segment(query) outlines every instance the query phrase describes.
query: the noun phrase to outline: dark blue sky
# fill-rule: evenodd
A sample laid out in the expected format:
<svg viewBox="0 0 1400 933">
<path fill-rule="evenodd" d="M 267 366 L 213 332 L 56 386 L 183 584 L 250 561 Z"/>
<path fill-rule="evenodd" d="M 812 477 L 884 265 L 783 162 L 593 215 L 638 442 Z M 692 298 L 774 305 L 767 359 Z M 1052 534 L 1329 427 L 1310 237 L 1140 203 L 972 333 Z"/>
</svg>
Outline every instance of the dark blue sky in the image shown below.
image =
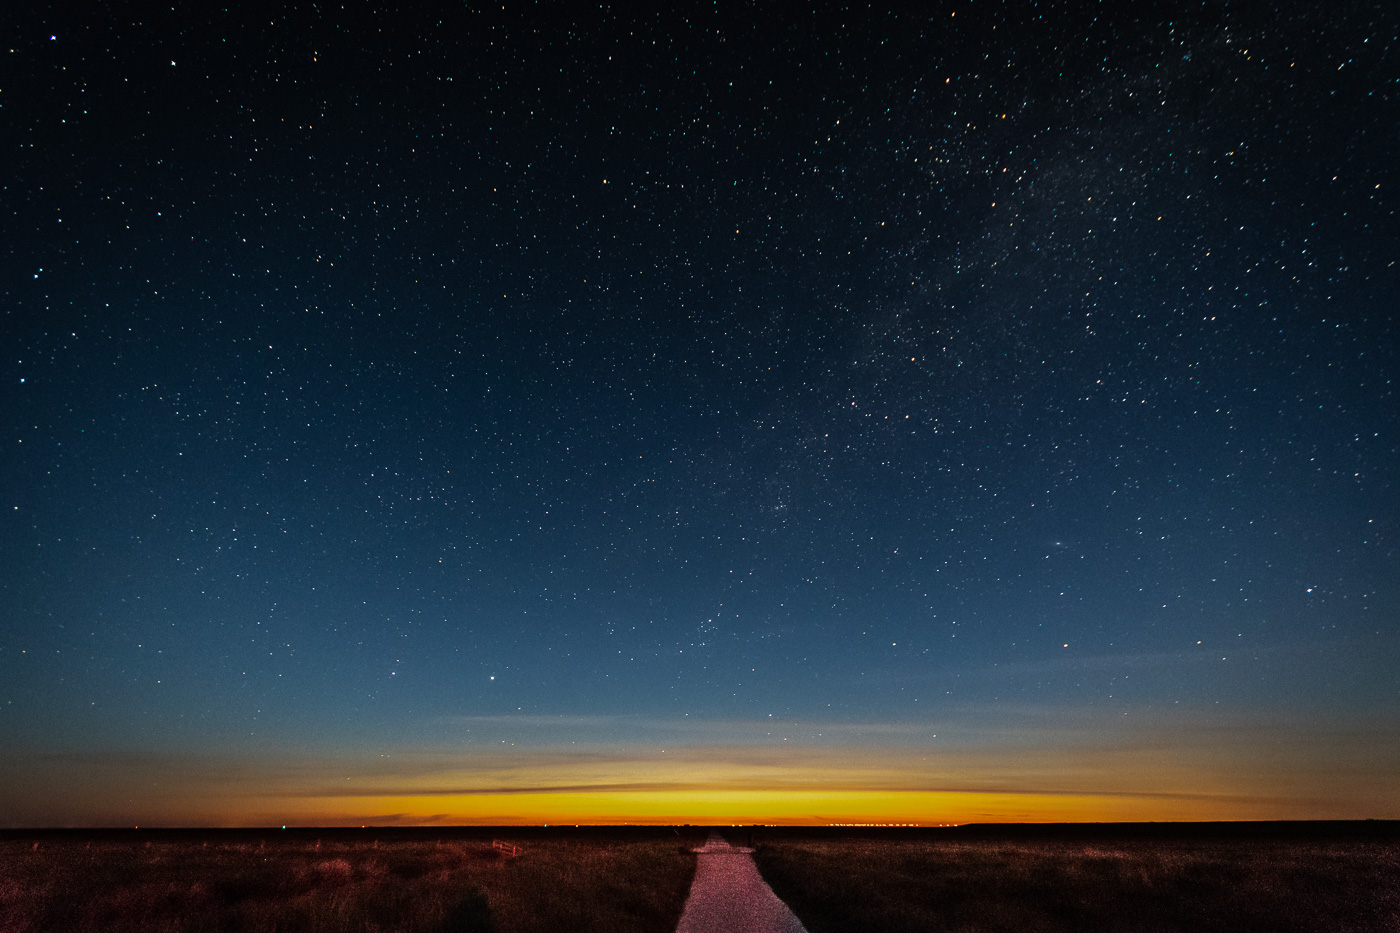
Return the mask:
<svg viewBox="0 0 1400 933">
<path fill-rule="evenodd" d="M 0 825 L 64 823 L 532 819 L 547 810 L 491 808 L 510 796 L 597 792 L 575 812 L 636 819 L 741 814 L 724 793 L 860 791 L 884 802 L 771 804 L 785 820 L 909 812 L 912 819 L 1397 815 L 1392 774 L 1399 763 L 1396 332 L 1400 18 L 1383 3 L 1271 6 L 957 3 L 910 15 L 822 6 L 808 12 L 398 9 L 291 12 L 265 20 L 239 11 L 4 13 L 0 386 L 0 740 L 14 752 L 0 769 Z M 428 794 L 437 808 L 334 808 L 337 781 L 371 781 L 382 798 Z M 249 770 L 236 792 L 209 783 L 233 761 Z M 680 772 L 657 771 L 663 747 L 690 757 Z M 1077 811 L 1046 809 L 1045 796 L 1088 801 Z M 627 795 L 673 793 L 669 811 Z"/>
</svg>

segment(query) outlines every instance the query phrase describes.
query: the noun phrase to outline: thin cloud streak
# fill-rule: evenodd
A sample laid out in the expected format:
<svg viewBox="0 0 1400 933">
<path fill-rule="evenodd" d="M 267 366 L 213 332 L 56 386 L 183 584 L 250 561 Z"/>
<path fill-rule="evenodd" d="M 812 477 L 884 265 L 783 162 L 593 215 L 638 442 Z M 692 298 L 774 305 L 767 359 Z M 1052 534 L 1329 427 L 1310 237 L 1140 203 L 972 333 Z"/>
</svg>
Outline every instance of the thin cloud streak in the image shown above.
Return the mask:
<svg viewBox="0 0 1400 933">
<path fill-rule="evenodd" d="M 386 788 L 375 790 L 343 790 L 335 788 L 292 795 L 310 798 L 337 797 L 442 797 L 588 793 L 593 794 L 668 793 L 707 794 L 740 791 L 781 793 L 804 792 L 831 793 L 940 794 L 1045 797 L 1077 797 L 1176 800 L 1251 801 L 1257 798 L 1242 794 L 1171 791 L 1132 791 L 1098 788 L 1039 788 L 1035 787 L 908 785 L 892 783 L 876 787 L 866 783 L 808 780 L 784 780 L 769 782 L 737 780 L 720 785 L 702 782 L 648 782 L 433 788 Z M 277 797 L 290 796 L 283 794 L 266 794 Z"/>
<path fill-rule="evenodd" d="M 542 729 L 557 728 L 561 729 L 638 730 L 666 731 L 678 734 L 707 734 L 724 736 L 727 741 L 749 733 L 769 732 L 775 729 L 814 731 L 826 735 L 919 735 L 927 732 L 933 727 L 926 723 L 881 721 L 874 722 L 806 721 L 794 718 L 750 720 L 744 719 L 659 718 L 626 715 L 608 716 L 593 716 L 522 714 L 517 716 L 507 715 L 442 717 L 433 721 L 447 725 L 524 727 Z"/>
<path fill-rule="evenodd" d="M 1207 716 L 1170 710 L 1131 710 L 1131 716 L 1099 708 L 1005 704 L 987 709 L 951 708 L 940 724 L 897 722 L 680 721 L 661 717 L 603 716 L 458 717 L 481 728 L 540 729 L 543 739 L 511 748 L 492 743 L 406 742 L 331 756 L 288 747 L 263 747 L 253 756 L 108 750 L 88 752 L 19 749 L 0 764 L 0 795 L 11 802 L 5 825 L 64 824 L 342 824 L 384 802 L 386 812 L 438 814 L 456 799 L 460 822 L 524 821 L 763 820 L 764 806 L 786 821 L 856 819 L 894 814 L 901 806 L 934 823 L 944 814 L 994 813 L 1005 819 L 1271 818 L 1321 813 L 1337 817 L 1395 814 L 1388 775 L 1400 770 L 1396 727 L 1379 718 L 1335 731 L 1302 715 L 1270 722 L 1237 712 Z"/>
</svg>

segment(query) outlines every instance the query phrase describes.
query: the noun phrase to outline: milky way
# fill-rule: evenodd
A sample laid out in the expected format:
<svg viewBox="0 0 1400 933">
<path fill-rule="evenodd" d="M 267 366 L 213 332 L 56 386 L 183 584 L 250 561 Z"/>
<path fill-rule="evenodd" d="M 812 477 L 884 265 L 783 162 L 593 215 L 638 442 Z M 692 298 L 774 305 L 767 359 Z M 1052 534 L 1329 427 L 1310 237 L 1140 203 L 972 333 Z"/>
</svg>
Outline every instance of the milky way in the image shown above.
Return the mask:
<svg viewBox="0 0 1400 933">
<path fill-rule="evenodd" d="M 1400 766 L 1396 522 L 1399 17 L 1385 4 L 1010 7 L 978 1 L 907 15 L 825 7 L 801 13 L 456 11 L 157 12 L 143 19 L 12 14 L 0 102 L 3 149 L 0 628 L 0 825 L 729 818 L 763 821 L 1397 816 L 1392 776 Z"/>
</svg>

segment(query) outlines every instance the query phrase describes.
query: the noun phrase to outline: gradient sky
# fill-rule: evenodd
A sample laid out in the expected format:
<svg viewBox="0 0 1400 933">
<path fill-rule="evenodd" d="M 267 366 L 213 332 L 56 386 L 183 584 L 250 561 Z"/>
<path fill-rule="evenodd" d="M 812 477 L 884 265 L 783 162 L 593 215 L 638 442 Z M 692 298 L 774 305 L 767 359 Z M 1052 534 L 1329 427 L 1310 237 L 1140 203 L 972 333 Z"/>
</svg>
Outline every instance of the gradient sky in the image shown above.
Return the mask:
<svg viewBox="0 0 1400 933">
<path fill-rule="evenodd" d="M 0 82 L 0 826 L 706 821 L 799 822 L 1400 817 L 1400 564 L 1397 560 L 1400 256 L 1400 15 L 1391 4 L 957 3 L 898 14 L 830 6 L 622 10 L 558 7 L 306 9 L 269 18 L 191 4 L 129 16 L 117 5 L 73 17 L 7 8 Z"/>
</svg>

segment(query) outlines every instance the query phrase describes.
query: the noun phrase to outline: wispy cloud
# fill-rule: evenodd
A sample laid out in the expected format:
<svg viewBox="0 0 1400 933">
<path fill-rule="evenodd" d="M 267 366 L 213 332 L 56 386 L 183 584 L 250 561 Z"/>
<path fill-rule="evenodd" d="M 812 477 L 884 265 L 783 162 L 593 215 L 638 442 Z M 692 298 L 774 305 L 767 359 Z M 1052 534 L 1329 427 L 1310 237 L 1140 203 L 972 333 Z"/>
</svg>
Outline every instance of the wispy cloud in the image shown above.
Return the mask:
<svg viewBox="0 0 1400 933">
<path fill-rule="evenodd" d="M 406 823 L 461 820 L 560 819 L 571 800 L 599 819 L 686 818 L 687 806 L 704 803 L 710 816 L 762 821 L 765 806 L 791 820 L 857 817 L 864 812 L 896 817 L 901 806 L 927 814 L 959 812 L 978 818 L 1032 819 L 1193 818 L 1272 818 L 1291 814 L 1385 816 L 1394 813 L 1392 782 L 1378 776 L 1400 771 L 1400 729 L 1380 715 L 1340 730 L 1301 714 L 1287 718 L 1166 709 L 1122 711 L 1096 707 L 1006 703 L 946 708 L 937 722 L 704 719 L 685 717 L 541 715 L 452 717 L 452 726 L 539 736 L 516 743 L 452 738 L 393 744 L 334 756 L 290 747 L 265 747 L 255 756 L 15 749 L 0 762 L 0 798 L 9 802 L 0 824 L 29 825 L 53 821 L 49 813 L 131 813 L 129 824 L 305 821 L 352 822 L 382 804 L 385 813 L 359 822 L 387 822 L 398 813 Z"/>
<path fill-rule="evenodd" d="M 1259 799 L 1256 795 L 1179 791 L 1138 791 L 1099 787 L 952 786 L 891 781 L 873 786 L 868 782 L 793 779 L 775 781 L 735 780 L 719 784 L 711 782 L 659 781 L 641 782 L 520 785 L 422 788 L 384 788 L 367 791 L 354 791 L 332 788 L 323 792 L 309 791 L 295 795 L 307 797 L 443 797 L 553 794 L 709 794 L 743 791 L 779 794 L 799 792 L 826 793 L 937 794 L 1042 797 L 1082 797 L 1178 800 L 1248 801 Z"/>
<path fill-rule="evenodd" d="M 499 728 L 593 730 L 600 732 L 673 732 L 679 734 L 702 735 L 712 734 L 730 737 L 771 732 L 774 728 L 832 735 L 914 735 L 928 731 L 929 725 L 916 722 L 807 720 L 794 717 L 771 717 L 748 719 L 697 717 L 653 717 L 630 715 L 595 716 L 532 714 L 465 716 L 440 717 L 432 721 L 438 724 L 468 728 Z"/>
</svg>

